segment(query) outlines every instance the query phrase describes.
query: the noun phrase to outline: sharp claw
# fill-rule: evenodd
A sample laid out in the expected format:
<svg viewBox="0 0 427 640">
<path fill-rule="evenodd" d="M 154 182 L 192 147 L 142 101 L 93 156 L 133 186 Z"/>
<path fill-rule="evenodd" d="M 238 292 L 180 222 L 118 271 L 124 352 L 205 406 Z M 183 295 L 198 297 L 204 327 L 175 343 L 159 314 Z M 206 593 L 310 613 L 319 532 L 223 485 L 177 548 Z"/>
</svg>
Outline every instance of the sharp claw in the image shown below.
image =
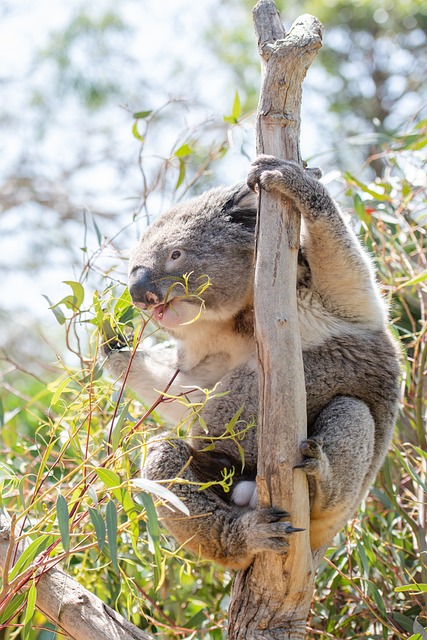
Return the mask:
<svg viewBox="0 0 427 640">
<path fill-rule="evenodd" d="M 290 517 L 290 513 L 289 513 L 286 511 L 280 510 L 276 510 L 275 515 L 278 515 L 276 516 L 281 518 L 285 517 Z"/>
<path fill-rule="evenodd" d="M 287 528 L 287 532 L 292 533 L 305 531 L 305 529 L 303 528 L 297 528 L 290 526 Z"/>
</svg>

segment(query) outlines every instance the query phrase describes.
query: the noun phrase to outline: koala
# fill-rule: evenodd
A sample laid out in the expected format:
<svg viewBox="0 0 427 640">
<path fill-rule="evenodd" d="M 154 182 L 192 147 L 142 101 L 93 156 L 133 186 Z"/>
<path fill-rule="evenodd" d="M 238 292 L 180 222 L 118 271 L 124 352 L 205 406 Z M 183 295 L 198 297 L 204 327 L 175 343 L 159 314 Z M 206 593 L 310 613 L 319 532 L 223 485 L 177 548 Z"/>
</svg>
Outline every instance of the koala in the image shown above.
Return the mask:
<svg viewBox="0 0 427 640">
<path fill-rule="evenodd" d="M 162 214 L 143 234 L 129 261 L 129 287 L 134 304 L 146 311 L 174 339 L 174 345 L 136 350 L 126 383 L 147 403 L 153 403 L 164 389 L 176 396 L 187 394 L 193 403 L 203 399 L 203 389 L 216 389 L 227 394 L 213 394 L 193 422 L 187 441 L 172 435 L 154 438 L 148 444 L 142 474 L 149 479 L 164 482 L 188 505 L 190 517 L 173 511 L 164 504 L 157 509 L 160 517 L 176 540 L 200 556 L 238 570 L 247 567 L 258 552 L 272 550 L 285 555 L 291 535 L 297 535 L 288 514 L 274 506 L 257 508 L 256 484 L 257 444 L 255 425 L 258 409 L 258 381 L 253 322 L 254 242 L 257 208 L 256 189 L 275 190 L 299 210 L 303 219 L 298 264 L 297 298 L 307 398 L 308 438 L 300 443 L 301 467 L 307 475 L 310 500 L 310 540 L 313 551 L 326 547 L 356 509 L 381 466 L 389 446 L 398 407 L 399 387 L 399 352 L 387 328 L 387 309 L 376 284 L 372 264 L 351 229 L 347 226 L 338 207 L 314 173 L 294 163 L 262 155 L 250 167 L 247 184 L 215 188 Z M 117 378 L 128 368 L 130 352 L 121 350 L 109 353 L 109 369 Z M 177 424 L 188 410 L 180 401 L 166 401 L 159 408 L 171 424 Z M 232 491 L 227 493 L 217 483 L 200 491 L 200 483 L 222 479 L 224 471 L 234 471 Z M 200 283 L 207 275 L 211 283 L 199 298 Z M 237 413 L 232 437 L 227 437 L 226 427 Z M 186 287 L 182 286 L 182 274 L 188 274 Z"/>
</svg>

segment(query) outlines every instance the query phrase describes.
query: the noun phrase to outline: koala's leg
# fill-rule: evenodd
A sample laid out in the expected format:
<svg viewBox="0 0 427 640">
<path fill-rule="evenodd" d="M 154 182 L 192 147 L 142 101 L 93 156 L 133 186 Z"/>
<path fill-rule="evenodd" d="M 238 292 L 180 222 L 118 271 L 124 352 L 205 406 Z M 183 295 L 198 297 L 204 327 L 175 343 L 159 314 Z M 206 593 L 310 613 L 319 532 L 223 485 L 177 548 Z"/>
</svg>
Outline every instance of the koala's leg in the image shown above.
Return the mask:
<svg viewBox="0 0 427 640">
<path fill-rule="evenodd" d="M 311 545 L 314 550 L 330 543 L 333 537 L 354 512 L 367 489 L 381 461 L 377 464 L 373 461 L 375 425 L 367 405 L 361 401 L 350 397 L 338 396 L 331 401 L 320 414 L 316 421 L 310 438 L 302 442 L 300 449 L 304 459 L 298 467 L 307 472 L 310 488 L 311 510 L 310 531 Z"/>
<path fill-rule="evenodd" d="M 266 190 L 276 190 L 292 201 L 304 218 L 303 245 L 311 272 L 312 289 L 319 292 L 323 304 L 327 310 L 335 315 L 354 321 L 371 321 L 375 327 L 383 327 L 385 319 L 385 313 L 382 301 L 377 291 L 370 262 L 351 229 L 346 225 L 338 207 L 325 188 L 312 174 L 293 162 L 280 160 L 270 156 L 260 156 L 253 162 L 248 175 L 248 183 L 253 189 L 258 183 Z"/>
<path fill-rule="evenodd" d="M 227 503 L 210 489 L 200 490 L 199 486 L 185 482 L 201 482 L 196 470 L 197 451 L 181 440 L 174 439 L 150 443 L 142 472 L 144 477 L 157 481 L 171 480 L 170 488 L 186 505 L 190 511 L 190 516 L 170 509 L 165 505 L 158 508 L 158 513 L 169 532 L 182 544 L 203 558 L 211 559 L 225 566 L 238 569 L 248 566 L 257 552 L 272 550 L 282 554 L 286 552 L 288 546 L 287 539 L 294 530 L 289 522 L 282 520 L 289 515 L 280 509 L 268 508 L 251 511 L 243 510 Z M 188 464 L 193 455 L 193 461 Z"/>
</svg>

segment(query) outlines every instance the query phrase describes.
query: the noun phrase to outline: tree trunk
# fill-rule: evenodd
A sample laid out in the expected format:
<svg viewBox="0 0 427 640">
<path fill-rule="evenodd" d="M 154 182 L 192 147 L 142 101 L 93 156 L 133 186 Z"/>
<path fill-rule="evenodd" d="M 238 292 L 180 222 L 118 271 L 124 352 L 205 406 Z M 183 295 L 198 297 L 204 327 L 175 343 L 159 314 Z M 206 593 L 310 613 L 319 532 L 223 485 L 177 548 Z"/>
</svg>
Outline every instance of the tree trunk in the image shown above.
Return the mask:
<svg viewBox="0 0 427 640">
<path fill-rule="evenodd" d="M 104 603 L 95 595 L 81 586 L 69 576 L 57 568 L 52 568 L 47 572 L 36 577 L 37 592 L 36 605 L 41 612 L 63 632 L 65 636 L 77 640 L 153 640 L 150 636 L 136 627 Z M 13 551 L 10 547 L 10 521 L 4 512 L 0 509 L 0 569 L 4 570 Z M 24 544 L 20 543 L 17 558 L 21 554 L 24 548 Z"/>
<path fill-rule="evenodd" d="M 229 615 L 229 640 L 288 639 L 297 640 L 305 637 L 306 622 L 313 594 L 315 572 L 318 559 L 313 560 L 309 542 L 309 511 L 307 478 L 303 472 L 292 468 L 300 461 L 299 444 L 306 436 L 306 399 L 296 300 L 296 281 L 300 228 L 299 214 L 291 209 L 288 202 L 275 193 L 260 192 L 260 197 L 255 274 L 255 331 L 258 349 L 260 402 L 258 424 L 258 474 L 257 481 L 260 506 L 272 505 L 290 511 L 292 526 L 305 528 L 303 532 L 293 534 L 286 558 L 271 552 L 258 555 L 252 566 L 238 574 L 234 583 Z M 263 65 L 263 82 L 257 114 L 257 152 L 301 163 L 299 144 L 301 87 L 308 68 L 321 45 L 321 25 L 314 17 L 306 15 L 299 18 L 286 36 L 273 0 L 260 0 L 254 9 L 254 19 Z"/>
</svg>

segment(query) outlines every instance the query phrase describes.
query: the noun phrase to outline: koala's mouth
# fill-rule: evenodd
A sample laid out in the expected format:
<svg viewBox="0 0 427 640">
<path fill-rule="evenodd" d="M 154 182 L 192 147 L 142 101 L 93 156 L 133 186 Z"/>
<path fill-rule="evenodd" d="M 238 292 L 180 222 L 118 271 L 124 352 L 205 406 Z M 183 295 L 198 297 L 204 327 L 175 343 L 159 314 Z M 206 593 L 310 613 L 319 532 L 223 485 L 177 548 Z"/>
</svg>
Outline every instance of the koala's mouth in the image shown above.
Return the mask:
<svg viewBox="0 0 427 640">
<path fill-rule="evenodd" d="M 162 303 L 151 307 L 152 312 L 153 316 L 156 321 L 161 322 L 165 314 L 170 307 L 172 302 L 172 300 L 167 301 L 169 302 Z"/>
<path fill-rule="evenodd" d="M 170 299 L 165 302 L 150 306 L 153 319 L 160 325 L 166 329 L 177 330 L 181 327 L 192 323 L 197 319 L 200 314 L 200 308 L 191 303 L 189 300 L 182 298 L 178 296 Z"/>
</svg>

